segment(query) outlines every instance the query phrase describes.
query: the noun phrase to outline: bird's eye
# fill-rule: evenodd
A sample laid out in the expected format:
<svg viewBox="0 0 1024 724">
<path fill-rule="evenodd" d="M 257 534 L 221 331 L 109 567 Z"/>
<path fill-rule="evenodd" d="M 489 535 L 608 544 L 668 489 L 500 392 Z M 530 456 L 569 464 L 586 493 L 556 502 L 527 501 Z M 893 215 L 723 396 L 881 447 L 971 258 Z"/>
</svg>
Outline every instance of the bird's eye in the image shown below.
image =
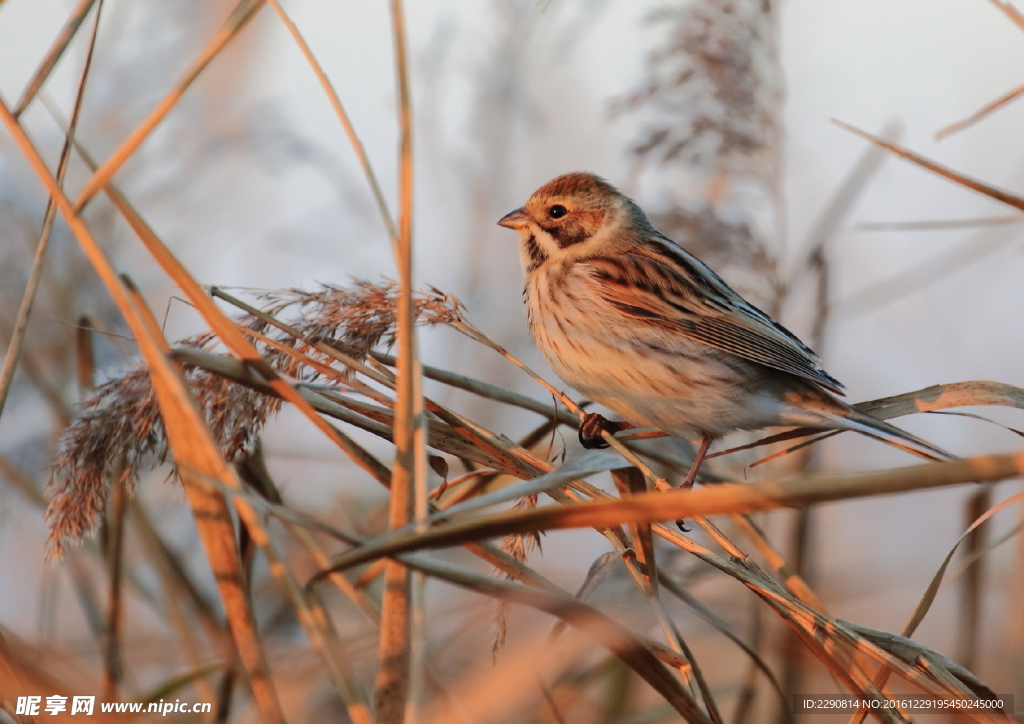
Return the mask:
<svg viewBox="0 0 1024 724">
<path fill-rule="evenodd" d="M 550 207 L 548 211 L 549 216 L 556 219 L 564 216 L 569 212 L 564 205 L 557 204 Z"/>
</svg>

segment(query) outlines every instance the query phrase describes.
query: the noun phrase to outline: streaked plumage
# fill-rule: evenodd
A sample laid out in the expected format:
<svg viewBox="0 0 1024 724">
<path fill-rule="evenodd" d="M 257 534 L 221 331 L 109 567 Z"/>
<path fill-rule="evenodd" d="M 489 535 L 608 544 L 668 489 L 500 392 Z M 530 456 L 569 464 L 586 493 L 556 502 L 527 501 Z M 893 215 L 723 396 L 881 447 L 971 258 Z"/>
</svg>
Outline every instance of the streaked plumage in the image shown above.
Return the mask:
<svg viewBox="0 0 1024 724">
<path fill-rule="evenodd" d="M 601 178 L 583 172 L 558 177 L 537 190 L 523 207 L 505 216 L 499 223 L 519 231 L 526 282 L 524 294 L 530 330 L 552 369 L 570 386 L 632 422 L 705 443 L 733 431 L 778 426 L 807 426 L 825 429 L 850 429 L 880 438 L 930 458 L 945 458 L 948 454 L 835 398 L 844 387 L 824 370 L 818 356 L 780 324 L 742 298 L 707 266 L 655 230 L 640 207 Z"/>
</svg>

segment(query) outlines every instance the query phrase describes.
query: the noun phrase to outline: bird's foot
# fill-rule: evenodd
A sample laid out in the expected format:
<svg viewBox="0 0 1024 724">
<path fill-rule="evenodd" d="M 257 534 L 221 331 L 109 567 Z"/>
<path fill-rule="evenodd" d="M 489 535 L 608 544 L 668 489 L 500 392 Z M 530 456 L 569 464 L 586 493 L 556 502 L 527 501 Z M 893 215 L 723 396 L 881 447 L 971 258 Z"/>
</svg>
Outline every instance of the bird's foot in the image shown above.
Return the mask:
<svg viewBox="0 0 1024 724">
<path fill-rule="evenodd" d="M 630 423 L 622 421 L 611 421 L 597 413 L 587 413 L 581 423 L 578 435 L 581 445 L 587 449 L 602 449 L 610 446 L 604 440 L 602 436 L 605 431 L 613 433 L 633 427 Z"/>
<path fill-rule="evenodd" d="M 696 452 L 695 456 L 687 475 L 685 479 L 679 488 L 683 490 L 688 490 L 692 489 L 696 481 L 699 470 L 704 459 L 714 438 L 707 434 L 703 434 L 700 446 Z M 690 531 L 684 527 L 684 519 L 677 519 L 676 524 L 680 531 L 685 533 Z"/>
</svg>

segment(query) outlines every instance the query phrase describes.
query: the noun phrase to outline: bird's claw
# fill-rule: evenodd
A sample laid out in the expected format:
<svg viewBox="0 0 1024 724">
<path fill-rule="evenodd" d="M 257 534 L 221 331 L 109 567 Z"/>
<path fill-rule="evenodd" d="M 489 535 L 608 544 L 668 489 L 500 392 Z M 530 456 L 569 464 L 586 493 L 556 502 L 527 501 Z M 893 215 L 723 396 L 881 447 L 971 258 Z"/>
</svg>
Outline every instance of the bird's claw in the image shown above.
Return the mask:
<svg viewBox="0 0 1024 724">
<path fill-rule="evenodd" d="M 601 449 L 609 447 L 608 443 L 604 441 L 602 435 L 605 430 L 609 428 L 612 423 L 600 414 L 596 413 L 587 413 L 584 417 L 581 423 L 578 434 L 579 440 L 582 446 L 587 449 Z"/>
<path fill-rule="evenodd" d="M 614 433 L 633 428 L 631 423 L 624 421 L 611 421 L 597 413 L 586 413 L 579 428 L 579 439 L 584 448 L 591 449 L 602 449 L 610 446 L 603 438 L 603 432 Z"/>
</svg>

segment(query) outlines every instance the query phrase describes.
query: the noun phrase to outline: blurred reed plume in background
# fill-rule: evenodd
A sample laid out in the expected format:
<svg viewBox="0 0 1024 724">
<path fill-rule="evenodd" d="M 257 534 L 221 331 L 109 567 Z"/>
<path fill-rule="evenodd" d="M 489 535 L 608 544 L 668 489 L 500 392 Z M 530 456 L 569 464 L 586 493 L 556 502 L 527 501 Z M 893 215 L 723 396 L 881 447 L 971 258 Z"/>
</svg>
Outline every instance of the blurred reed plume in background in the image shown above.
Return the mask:
<svg viewBox="0 0 1024 724">
<path fill-rule="evenodd" d="M 911 100 L 907 86 L 870 75 L 865 93 L 846 92 L 891 27 L 924 29 L 939 11 L 882 12 L 747 0 L 620 4 L 596 0 L 331 4 L 263 1 L 0 0 L 0 279 L 0 335 L 6 354 L 0 387 L 0 722 L 27 722 L 75 696 L 95 696 L 99 720 L 148 720 L 147 705 L 188 702 L 170 715 L 183 721 L 544 722 L 909 721 L 916 713 L 884 707 L 827 713 L 800 711 L 804 698 L 1001 700 L 931 715 L 951 721 L 1007 721 L 1024 698 L 1024 536 L 1020 535 L 1021 342 L 1017 328 L 1022 197 L 1000 188 L 1020 181 L 999 164 L 1015 154 L 1002 140 L 954 147 L 940 164 L 910 150 L 929 143 L 911 123 L 886 122 Z M 693 492 L 667 490 L 690 467 L 693 445 L 650 432 L 606 437 L 610 451 L 582 451 L 574 431 L 589 403 L 554 385 L 523 325 L 515 247 L 493 223 L 548 177 L 576 169 L 600 172 L 652 210 L 657 225 L 810 342 L 871 413 L 886 419 L 929 411 L 905 422 L 963 459 L 921 466 L 876 442 L 803 430 L 730 437 Z M 985 29 L 986 45 L 1024 53 L 1024 15 L 994 0 L 935 21 L 936 47 L 956 62 L 979 54 L 950 48 L 939 27 Z M 997 71 L 985 70 L 999 98 L 941 133 L 952 144 L 1016 111 Z M 807 90 L 815 77 L 872 112 L 828 98 L 808 112 Z M 880 127 L 878 134 L 826 124 L 829 115 Z M 936 85 L 952 112 L 963 114 L 961 95 Z M 134 715 L 103 708 L 112 702 L 141 703 Z M 925 42 L 899 51 L 931 58 Z M 920 125 L 940 126 L 931 106 Z"/>
</svg>

